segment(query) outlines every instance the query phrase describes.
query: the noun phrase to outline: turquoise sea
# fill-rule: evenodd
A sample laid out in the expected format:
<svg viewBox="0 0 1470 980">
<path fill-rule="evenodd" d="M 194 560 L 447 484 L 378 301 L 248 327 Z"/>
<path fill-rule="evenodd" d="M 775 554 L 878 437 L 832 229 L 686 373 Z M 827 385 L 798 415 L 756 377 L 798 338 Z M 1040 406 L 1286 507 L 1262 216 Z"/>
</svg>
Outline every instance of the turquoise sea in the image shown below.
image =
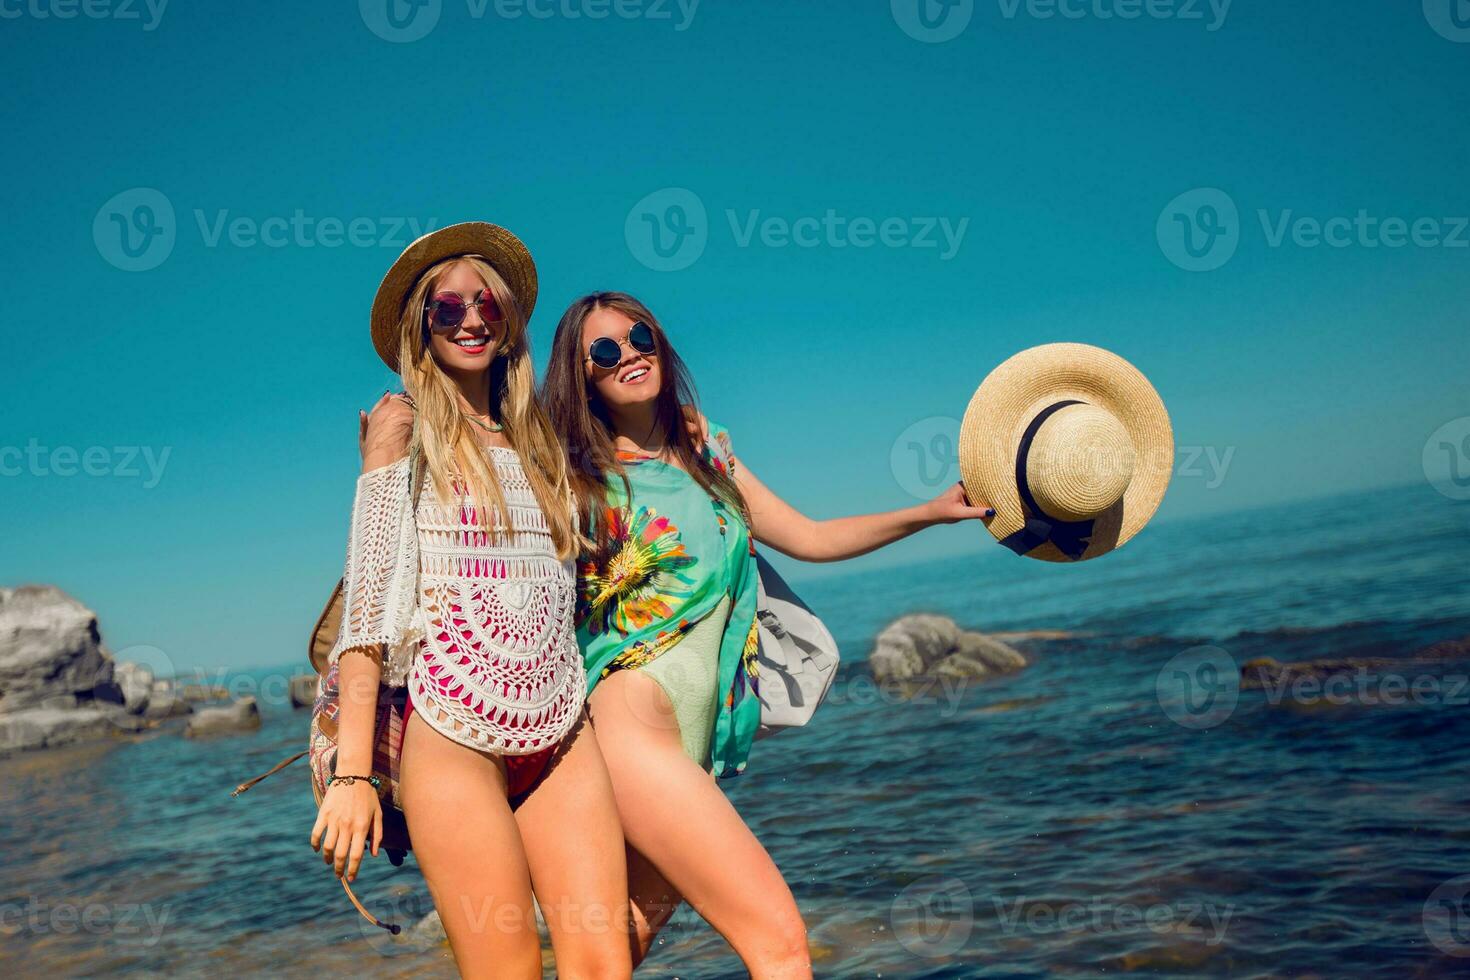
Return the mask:
<svg viewBox="0 0 1470 980">
<path fill-rule="evenodd" d="M 782 868 L 808 921 L 818 975 L 908 977 L 1168 976 L 1378 978 L 1470 976 L 1470 796 L 1470 660 L 1410 660 L 1415 650 L 1470 634 L 1470 508 L 1421 485 L 1153 526 L 1115 556 L 1068 568 L 1021 560 L 993 547 L 963 559 L 816 579 L 798 588 L 842 642 L 844 672 L 811 727 L 758 743 L 748 774 L 725 785 Z M 453 976 L 448 947 L 420 948 L 363 925 L 306 842 L 314 814 L 304 762 L 232 800 L 230 789 L 303 745 L 308 716 L 266 696 L 264 728 L 251 735 L 197 743 L 166 732 L 144 740 L 9 758 L 0 767 L 0 975 Z M 897 692 L 876 687 L 862 666 L 876 632 L 894 617 L 917 610 L 945 613 L 973 630 L 1051 632 L 1015 641 L 1032 661 L 1021 674 L 984 684 Z M 1349 692 L 1239 690 L 1232 670 L 1258 656 L 1284 661 L 1357 657 L 1372 665 Z M 638 975 L 700 978 L 744 975 L 722 940 L 685 910 Z M 357 893 L 379 913 L 410 923 L 432 908 L 412 858 L 402 869 L 368 861 Z M 266 693 L 300 664 L 237 679 Z"/>
</svg>

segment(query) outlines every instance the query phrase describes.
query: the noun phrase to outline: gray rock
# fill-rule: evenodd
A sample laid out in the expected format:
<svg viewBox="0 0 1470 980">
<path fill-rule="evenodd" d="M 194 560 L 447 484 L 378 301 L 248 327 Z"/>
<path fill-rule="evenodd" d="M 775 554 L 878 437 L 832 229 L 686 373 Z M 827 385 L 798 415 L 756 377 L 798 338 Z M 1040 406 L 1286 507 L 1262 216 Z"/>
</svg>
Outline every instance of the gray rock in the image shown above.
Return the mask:
<svg viewBox="0 0 1470 980">
<path fill-rule="evenodd" d="M 61 709 L 40 707 L 0 714 L 0 753 L 54 747 L 103 738 L 124 731 L 136 731 L 142 725 L 142 720 L 114 709 L 95 707 Z"/>
<path fill-rule="evenodd" d="M 1026 666 L 1025 657 L 1011 646 L 991 636 L 973 631 L 964 631 L 960 635 L 954 656 L 966 657 L 979 662 L 989 668 L 992 672 L 1001 674 L 1013 672 Z"/>
<path fill-rule="evenodd" d="M 123 706 L 130 714 L 143 714 L 148 708 L 153 692 L 155 678 L 151 669 L 143 665 L 131 662 L 124 661 L 115 663 L 113 679 L 120 689 L 123 699 Z"/>
<path fill-rule="evenodd" d="M 154 683 L 150 670 L 135 664 L 116 664 L 102 644 L 96 616 L 76 600 L 50 585 L 0 589 L 0 753 L 53 747 L 138 731 L 151 726 L 145 716 Z"/>
<path fill-rule="evenodd" d="M 255 697 L 245 697 L 227 706 L 201 709 L 191 717 L 184 731 L 185 737 L 203 737 L 255 730 L 261 727 L 261 718 Z"/>
<path fill-rule="evenodd" d="M 214 684 L 190 683 L 179 686 L 178 693 L 186 700 L 192 703 L 215 701 L 228 701 L 230 697 L 228 689 L 223 685 Z"/>
<path fill-rule="evenodd" d="M 870 669 L 879 680 L 904 680 L 926 674 L 931 666 L 953 649 L 958 638 L 959 630 L 953 620 L 946 617 L 927 614 L 917 614 L 902 617 L 890 624 L 875 638 L 875 647 L 869 658 Z"/>
<path fill-rule="evenodd" d="M 945 677 L 982 678 L 1011 673 L 1027 665 L 1024 656 L 1004 642 L 980 633 L 962 630 L 948 617 L 925 614 L 903 616 L 889 625 L 877 637 L 868 662 L 870 671 L 878 682 L 903 682 L 926 676 Z"/>
<path fill-rule="evenodd" d="M 930 672 L 932 676 L 957 678 L 982 679 L 990 676 L 993 672 L 985 663 L 961 652 L 957 652 L 942 659 Z"/>
<path fill-rule="evenodd" d="M 154 693 L 151 697 L 142 717 L 151 720 L 159 720 L 190 715 L 194 710 L 193 705 L 181 697 L 170 692 Z"/>
<path fill-rule="evenodd" d="M 48 703 L 48 699 L 69 696 L 90 700 L 95 689 L 112 681 L 113 664 L 103 649 L 95 613 L 52 585 L 0 589 L 0 713 L 14 712 Z"/>
<path fill-rule="evenodd" d="M 922 656 L 910 647 L 894 644 L 876 645 L 868 660 L 869 668 L 878 681 L 901 681 L 922 676 L 926 669 Z"/>
<path fill-rule="evenodd" d="M 293 707 L 309 707 L 314 705 L 317 696 L 318 680 L 318 674 L 310 674 L 294 676 L 290 679 L 289 690 L 290 699 Z"/>
</svg>

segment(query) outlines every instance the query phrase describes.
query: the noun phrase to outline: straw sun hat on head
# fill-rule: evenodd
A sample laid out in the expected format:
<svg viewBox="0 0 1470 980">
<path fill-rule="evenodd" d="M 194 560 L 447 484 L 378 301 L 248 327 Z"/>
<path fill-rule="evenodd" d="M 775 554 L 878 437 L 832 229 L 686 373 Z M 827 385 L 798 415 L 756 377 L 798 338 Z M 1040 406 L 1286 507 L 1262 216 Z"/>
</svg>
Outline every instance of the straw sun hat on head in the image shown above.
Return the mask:
<svg viewBox="0 0 1470 980">
<path fill-rule="evenodd" d="M 1097 347 L 1073 343 L 1054 343 L 1025 350 L 1002 363 L 984 380 L 970 401 L 960 431 L 960 467 L 967 496 L 996 510 L 987 527 L 1000 542 L 1023 556 L 1057 562 L 1087 560 L 1115 549 L 1135 535 L 1152 518 L 1166 490 L 1173 467 L 1173 437 L 1168 415 L 1156 391 L 1141 373 L 1121 357 Z"/>
<path fill-rule="evenodd" d="M 398 326 L 405 300 L 421 273 L 441 260 L 462 255 L 480 255 L 501 275 L 514 296 L 524 320 L 529 321 L 537 293 L 537 274 L 531 255 L 520 239 L 506 229 L 484 222 L 466 222 L 445 227 L 421 237 L 407 247 L 389 269 L 377 291 L 371 310 L 371 335 L 377 352 L 393 371 L 398 371 Z"/>
</svg>

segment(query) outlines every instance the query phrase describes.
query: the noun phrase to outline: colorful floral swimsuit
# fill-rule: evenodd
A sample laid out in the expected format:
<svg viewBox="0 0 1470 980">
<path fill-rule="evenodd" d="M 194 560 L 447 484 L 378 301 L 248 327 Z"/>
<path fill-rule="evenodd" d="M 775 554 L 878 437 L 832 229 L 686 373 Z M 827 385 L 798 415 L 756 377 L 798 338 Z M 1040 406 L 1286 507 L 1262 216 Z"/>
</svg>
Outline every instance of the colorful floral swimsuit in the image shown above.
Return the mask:
<svg viewBox="0 0 1470 980">
<path fill-rule="evenodd" d="M 587 559 L 579 564 L 577 623 L 590 694 L 600 680 L 617 670 L 646 668 L 679 645 L 684 649 L 649 673 L 673 700 L 686 754 L 723 778 L 743 772 L 760 716 L 755 684 L 755 614 L 757 583 L 752 541 L 741 514 L 710 496 L 686 471 L 646 455 L 620 454 L 632 492 L 632 501 L 625 499 L 622 481 L 614 475 L 608 482 L 608 503 L 604 516 L 611 535 L 611 557 L 602 567 Z M 703 452 L 715 467 L 733 476 L 735 463 L 727 430 L 710 422 L 710 440 Z M 702 731 L 688 731 L 694 725 L 708 726 Z"/>
</svg>

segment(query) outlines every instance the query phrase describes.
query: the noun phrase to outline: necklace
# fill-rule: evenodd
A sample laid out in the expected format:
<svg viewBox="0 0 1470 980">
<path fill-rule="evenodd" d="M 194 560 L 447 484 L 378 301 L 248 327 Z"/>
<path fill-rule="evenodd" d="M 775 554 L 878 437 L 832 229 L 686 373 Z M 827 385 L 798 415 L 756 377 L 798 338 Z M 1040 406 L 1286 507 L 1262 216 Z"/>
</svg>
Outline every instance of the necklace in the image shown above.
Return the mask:
<svg viewBox="0 0 1470 980">
<path fill-rule="evenodd" d="M 462 413 L 463 417 L 485 430 L 492 433 L 499 433 L 503 431 L 504 427 L 501 423 L 495 422 L 486 422 L 475 416 L 466 413 Z"/>
</svg>

